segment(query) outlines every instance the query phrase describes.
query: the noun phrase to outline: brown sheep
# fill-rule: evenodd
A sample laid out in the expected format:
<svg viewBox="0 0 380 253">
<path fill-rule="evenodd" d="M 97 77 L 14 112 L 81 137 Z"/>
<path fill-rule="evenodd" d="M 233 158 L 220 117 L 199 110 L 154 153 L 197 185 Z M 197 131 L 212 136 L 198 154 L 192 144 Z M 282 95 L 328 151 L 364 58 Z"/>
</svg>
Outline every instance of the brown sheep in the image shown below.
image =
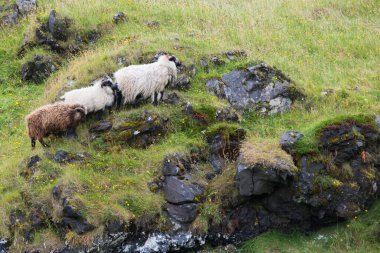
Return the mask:
<svg viewBox="0 0 380 253">
<path fill-rule="evenodd" d="M 57 103 L 45 105 L 37 109 L 28 115 L 26 119 L 28 134 L 31 139 L 31 145 L 33 149 L 35 146 L 36 138 L 45 148 L 50 146 L 44 142 L 42 139 L 50 134 L 57 134 L 65 132 L 70 131 L 75 133 L 75 129 L 79 124 L 85 117 L 85 108 L 79 104 Z"/>
</svg>

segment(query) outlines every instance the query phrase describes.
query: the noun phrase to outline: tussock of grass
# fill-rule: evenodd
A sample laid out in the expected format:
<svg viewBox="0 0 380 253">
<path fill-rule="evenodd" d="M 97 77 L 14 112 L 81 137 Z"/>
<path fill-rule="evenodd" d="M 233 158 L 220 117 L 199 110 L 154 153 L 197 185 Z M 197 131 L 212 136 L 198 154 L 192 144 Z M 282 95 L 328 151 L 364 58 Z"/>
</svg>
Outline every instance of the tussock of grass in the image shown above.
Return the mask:
<svg viewBox="0 0 380 253">
<path fill-rule="evenodd" d="M 263 141 L 254 141 L 256 142 L 247 141 L 242 144 L 241 151 L 241 157 L 240 161 L 245 164 L 251 167 L 266 168 L 272 168 L 280 170 L 297 171 L 298 169 L 294 164 L 292 157 L 281 148 L 277 140 L 265 140 Z"/>
</svg>

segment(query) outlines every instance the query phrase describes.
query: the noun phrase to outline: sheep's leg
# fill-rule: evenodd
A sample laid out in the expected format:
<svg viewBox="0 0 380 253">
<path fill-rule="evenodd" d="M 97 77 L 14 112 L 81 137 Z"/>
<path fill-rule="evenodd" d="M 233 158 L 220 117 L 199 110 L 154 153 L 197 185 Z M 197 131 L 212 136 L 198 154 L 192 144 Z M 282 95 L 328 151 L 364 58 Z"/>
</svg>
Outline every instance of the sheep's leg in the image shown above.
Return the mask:
<svg viewBox="0 0 380 253">
<path fill-rule="evenodd" d="M 43 139 L 41 139 L 43 138 L 39 139 L 39 141 L 43 147 L 49 147 L 49 145 L 45 143 Z"/>
<path fill-rule="evenodd" d="M 35 138 L 31 138 L 31 146 L 33 150 L 35 148 L 36 140 Z"/>
<path fill-rule="evenodd" d="M 159 94 L 157 99 L 159 100 L 157 101 L 161 101 L 163 99 L 164 91 L 161 91 Z"/>
<path fill-rule="evenodd" d="M 75 130 L 75 127 L 71 127 L 66 133 L 65 136 L 68 138 L 76 138 L 78 137 Z"/>
<path fill-rule="evenodd" d="M 152 97 L 152 104 L 156 106 L 158 105 L 158 94 L 156 91 Z"/>
<path fill-rule="evenodd" d="M 96 118 L 97 120 L 101 120 L 103 118 L 104 114 L 104 110 L 100 110 L 96 112 Z"/>
</svg>

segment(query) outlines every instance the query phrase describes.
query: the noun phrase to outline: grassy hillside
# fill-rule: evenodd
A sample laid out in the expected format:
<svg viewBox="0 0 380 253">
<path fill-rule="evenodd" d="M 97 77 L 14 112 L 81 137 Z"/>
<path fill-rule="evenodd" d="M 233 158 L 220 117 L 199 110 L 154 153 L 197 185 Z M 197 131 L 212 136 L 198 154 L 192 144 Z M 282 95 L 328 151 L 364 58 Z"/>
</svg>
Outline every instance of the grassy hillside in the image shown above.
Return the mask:
<svg viewBox="0 0 380 253">
<path fill-rule="evenodd" d="M 279 68 L 303 89 L 307 97 L 305 102 L 297 102 L 289 113 L 273 116 L 260 116 L 253 113 L 245 117 L 241 124 L 247 131 L 250 139 L 278 139 L 282 132 L 289 129 L 306 132 L 319 123 L 343 115 L 380 113 L 380 53 L 379 0 L 348 1 L 344 0 L 265 1 L 235 0 L 212 1 L 200 0 L 169 1 L 165 0 L 150 1 L 126 0 L 107 1 L 93 0 L 72 0 L 58 1 L 40 0 L 37 12 L 23 19 L 16 26 L 0 28 L 0 187 L 0 235 L 8 236 L 9 215 L 11 210 L 23 207 L 22 193 L 29 195 L 33 203 L 45 203 L 49 201 L 52 186 L 63 185 L 74 192 L 75 200 L 84 205 L 83 215 L 98 228 L 91 235 L 100 234 L 106 221 L 115 216 L 128 220 L 136 216 L 155 212 L 163 202 L 162 196 L 149 192 L 147 183 L 159 168 L 166 153 L 183 151 L 194 145 L 204 145 L 205 141 L 200 129 L 187 122 L 179 107 L 162 104 L 156 107 L 149 104 L 133 109 L 127 109 L 107 115 L 106 119 L 121 119 L 148 110 L 157 112 L 170 119 L 171 133 L 157 144 L 143 150 L 131 148 L 116 149 L 109 152 L 96 149 L 97 143 L 89 143 L 87 129 L 95 120 L 90 119 L 78 128 L 79 140 L 69 140 L 52 137 L 46 140 L 52 147 L 45 149 L 51 153 L 61 149 L 72 152 L 88 152 L 95 158 L 88 163 L 59 166 L 44 159 L 38 172 L 27 182 L 19 173 L 19 164 L 25 158 L 37 154 L 44 158 L 44 149 L 39 145 L 32 152 L 25 128 L 24 117 L 35 108 L 54 100 L 59 90 L 70 80 L 76 80 L 76 87 L 88 85 L 90 81 L 106 73 L 112 72 L 119 68 L 116 61 L 116 56 L 125 55 L 131 63 L 136 63 L 142 54 L 161 50 L 171 52 L 186 64 L 198 64 L 202 57 L 235 49 L 245 49 L 248 55 L 247 59 L 212 68 L 208 74 L 199 67 L 190 91 L 177 92 L 184 102 L 190 101 L 194 106 L 222 107 L 229 103 L 208 94 L 204 84 L 208 78 L 220 75 L 238 67 L 245 66 L 254 61 L 261 60 Z M 65 59 L 59 70 L 44 83 L 36 84 L 22 82 L 20 78 L 21 65 L 37 54 L 51 54 L 41 47 L 32 49 L 22 58 L 15 57 L 25 35 L 33 33 L 39 20 L 45 23 L 51 9 L 72 19 L 74 28 L 80 32 L 96 28 L 101 31 L 103 37 L 77 56 Z M 325 250 L 323 241 L 306 238 L 299 234 L 285 235 L 270 233 L 247 244 L 243 249 L 247 252 L 316 252 Z M 329 244 L 339 246 L 327 248 L 332 252 L 358 251 L 375 252 L 379 246 L 363 237 L 363 242 L 353 248 L 342 245 L 339 240 L 349 243 L 358 235 L 366 234 L 365 224 L 368 220 L 364 218 L 354 222 L 361 224 L 353 231 L 342 226 L 327 229 Z M 61 243 L 53 231 L 48 229 L 35 234 L 33 244 L 38 245 L 48 237 L 54 243 Z M 128 16 L 128 22 L 117 25 L 112 23 L 112 16 L 121 10 Z M 145 22 L 154 20 L 160 22 L 160 28 L 149 28 Z M 335 90 L 330 96 L 322 96 L 320 92 L 326 89 Z M 67 239 L 86 241 L 67 234 Z M 83 146 L 81 142 L 88 142 L 89 146 Z"/>
</svg>

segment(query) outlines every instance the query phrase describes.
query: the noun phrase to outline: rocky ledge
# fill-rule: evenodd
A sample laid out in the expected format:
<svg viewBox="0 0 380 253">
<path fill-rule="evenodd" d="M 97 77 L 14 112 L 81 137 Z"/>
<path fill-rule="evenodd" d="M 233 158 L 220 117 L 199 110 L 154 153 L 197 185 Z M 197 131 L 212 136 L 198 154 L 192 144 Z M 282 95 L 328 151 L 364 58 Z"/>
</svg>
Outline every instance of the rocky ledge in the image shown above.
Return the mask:
<svg viewBox="0 0 380 253">
<path fill-rule="evenodd" d="M 285 132 L 279 141 L 260 141 L 244 140 L 244 131 L 233 128 L 228 130 L 230 138 L 219 137 L 227 132 L 220 127 L 208 133 L 209 146 L 205 149 L 193 149 L 187 154 L 172 154 L 166 156 L 156 178 L 147 185 L 155 194 L 163 194 L 166 201 L 162 214 L 168 218 L 164 229 L 159 229 L 154 219 L 144 225 L 145 229 L 138 227 L 139 217 L 124 228 L 118 229 L 94 241 L 91 247 L 80 249 L 84 252 L 182 252 L 189 249 L 196 250 L 206 243 L 214 246 L 230 244 L 239 245 L 243 242 L 271 229 L 278 229 L 286 232 L 295 231 L 307 232 L 338 221 L 352 218 L 371 206 L 380 193 L 378 189 L 380 161 L 380 130 L 374 119 L 370 117 L 348 118 L 339 121 L 318 126 L 314 133 L 306 135 L 293 131 Z M 207 163 L 212 169 L 213 153 L 224 159 L 226 166 L 219 175 L 210 176 L 201 173 Z M 79 252 L 68 245 L 56 252 Z M 199 219 L 206 219 L 207 223 L 203 230 L 199 230 Z M 204 210 L 212 206 L 217 208 L 211 213 L 205 213 Z M 217 149 L 213 147 L 218 139 L 223 139 Z M 204 175 L 206 180 L 201 179 L 198 175 Z"/>
</svg>

